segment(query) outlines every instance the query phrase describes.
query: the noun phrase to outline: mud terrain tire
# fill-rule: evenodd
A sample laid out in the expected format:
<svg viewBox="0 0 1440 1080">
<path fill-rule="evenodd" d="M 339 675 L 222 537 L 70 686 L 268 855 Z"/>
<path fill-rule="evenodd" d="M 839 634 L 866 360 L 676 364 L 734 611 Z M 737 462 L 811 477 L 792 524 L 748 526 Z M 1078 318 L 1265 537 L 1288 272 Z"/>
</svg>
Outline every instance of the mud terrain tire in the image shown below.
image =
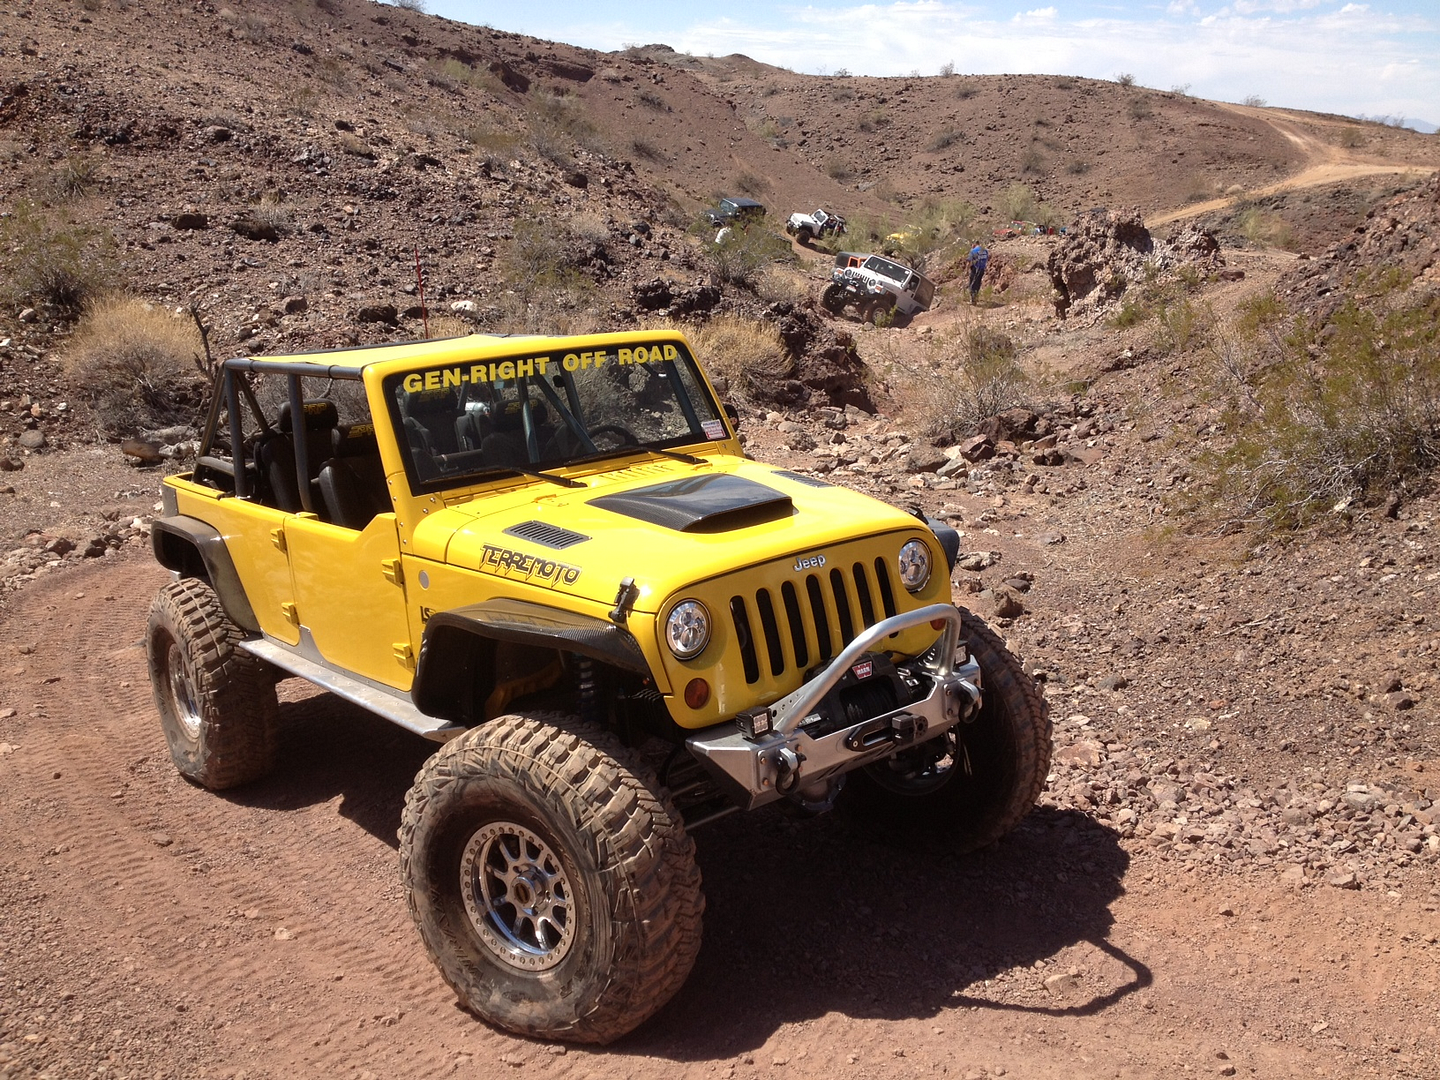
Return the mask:
<svg viewBox="0 0 1440 1080">
<path fill-rule="evenodd" d="M 244 634 L 226 615 L 213 588 L 198 579 L 188 578 L 165 585 L 153 601 L 147 632 L 147 649 L 150 677 L 165 737 L 174 763 L 181 775 L 213 791 L 235 787 L 261 778 L 274 768 L 279 720 L 274 669 L 237 647 Z"/>
<path fill-rule="evenodd" d="M 983 706 L 973 723 L 957 725 L 944 737 L 850 774 L 846 795 L 852 811 L 878 827 L 961 852 L 976 850 L 997 840 L 1015 826 L 1036 803 L 1048 775 L 1051 753 L 1051 726 L 1046 703 L 1035 682 L 984 621 L 962 608 L 962 635 L 982 670 Z"/>
<path fill-rule="evenodd" d="M 823 291 L 821 297 L 821 304 L 825 309 L 833 314 L 839 315 L 843 312 L 846 300 L 846 291 L 843 286 L 836 283 L 830 283 Z"/>
<path fill-rule="evenodd" d="M 631 1031 L 667 1002 L 684 982 L 698 953 L 704 904 L 693 845 L 672 802 L 649 771 L 611 736 L 564 714 L 504 715 L 448 743 L 424 765 L 407 797 L 399 832 L 401 867 L 408 905 L 428 952 L 464 1007 L 499 1027 L 525 1036 L 605 1044 Z"/>
</svg>

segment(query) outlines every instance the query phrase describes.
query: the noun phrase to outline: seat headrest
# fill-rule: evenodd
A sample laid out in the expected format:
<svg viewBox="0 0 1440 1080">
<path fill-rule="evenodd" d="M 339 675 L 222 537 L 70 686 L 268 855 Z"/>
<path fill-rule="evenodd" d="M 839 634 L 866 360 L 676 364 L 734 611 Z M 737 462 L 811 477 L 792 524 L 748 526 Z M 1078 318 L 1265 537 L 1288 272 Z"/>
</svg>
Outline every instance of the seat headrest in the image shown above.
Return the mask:
<svg viewBox="0 0 1440 1080">
<path fill-rule="evenodd" d="M 517 431 L 523 429 L 523 410 L 522 401 L 507 401 L 496 407 L 490 417 L 495 431 Z M 548 413 L 543 403 L 532 400 L 530 406 L 533 423 L 538 427 L 548 423 Z"/>
<path fill-rule="evenodd" d="M 338 422 L 338 413 L 334 402 L 327 400 L 304 402 L 305 431 L 325 431 L 335 428 Z M 287 433 L 294 432 L 290 409 L 290 404 L 287 400 L 281 407 L 278 421 L 279 431 Z"/>
<path fill-rule="evenodd" d="M 332 434 L 332 449 L 335 457 L 348 458 L 378 454 L 378 441 L 373 423 L 358 423 L 352 425 L 337 427 Z"/>
</svg>

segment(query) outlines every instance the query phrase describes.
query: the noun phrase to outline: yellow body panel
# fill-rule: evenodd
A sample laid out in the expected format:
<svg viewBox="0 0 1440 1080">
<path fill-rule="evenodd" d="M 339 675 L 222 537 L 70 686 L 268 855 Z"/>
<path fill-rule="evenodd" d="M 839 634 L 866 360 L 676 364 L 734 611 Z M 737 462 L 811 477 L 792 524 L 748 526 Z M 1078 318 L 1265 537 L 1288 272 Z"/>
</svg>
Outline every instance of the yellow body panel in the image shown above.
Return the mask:
<svg viewBox="0 0 1440 1080">
<path fill-rule="evenodd" d="M 323 522 L 306 515 L 291 516 L 285 525 L 299 623 L 309 631 L 317 649 L 327 662 L 398 689 L 407 690 L 413 679 L 413 656 L 418 650 L 418 636 L 412 644 L 406 605 L 404 575 L 393 572 L 400 555 L 394 515 L 378 515 L 360 532 Z M 410 645 L 411 664 L 404 661 L 404 645 Z"/>
<path fill-rule="evenodd" d="M 283 534 L 286 522 L 292 516 L 275 509 L 225 496 L 211 488 L 190 482 L 188 476 L 182 475 L 164 481 L 175 491 L 179 513 L 205 521 L 221 534 L 260 626 L 266 634 L 292 645 L 299 642 L 299 627 L 287 617 L 286 606 L 294 603 L 294 590 L 288 555 L 284 546 Z"/>
</svg>

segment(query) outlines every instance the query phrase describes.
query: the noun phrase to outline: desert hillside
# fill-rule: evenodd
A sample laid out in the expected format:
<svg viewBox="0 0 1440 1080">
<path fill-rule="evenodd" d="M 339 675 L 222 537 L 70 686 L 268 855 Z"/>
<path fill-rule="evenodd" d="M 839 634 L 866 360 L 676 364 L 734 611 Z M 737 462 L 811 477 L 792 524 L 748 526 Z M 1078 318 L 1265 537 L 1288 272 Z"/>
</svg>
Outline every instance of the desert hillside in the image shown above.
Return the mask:
<svg viewBox="0 0 1440 1080">
<path fill-rule="evenodd" d="M 657 44 L 604 54 L 361 0 L 171 4 L 162 0 L 10 0 L 0 16 L 0 875 L 0 1077 L 493 1076 L 499 1066 L 577 1077 L 958 1077 L 1355 1076 L 1432 1078 L 1440 1073 L 1440 689 L 1434 468 L 1440 463 L 1440 139 L 1381 124 L 1064 76 L 807 77 L 737 56 L 695 58 Z M 617 329 L 678 322 L 734 405 L 751 455 L 945 518 L 963 533 L 954 598 L 990 621 L 1045 689 L 1056 749 L 1041 805 L 1002 843 L 965 859 L 917 849 L 845 811 L 805 821 L 762 811 L 695 830 L 709 907 L 698 970 L 670 1006 L 603 1053 L 505 1037 L 456 1008 L 415 936 L 396 875 L 395 837 L 406 789 L 432 747 L 325 694 L 282 683 L 283 765 L 274 776 L 221 798 L 179 780 L 154 717 L 143 639 L 150 599 L 166 578 L 148 551 L 161 476 L 190 466 L 214 360 L 453 334 Z M 936 280 L 939 301 L 913 318 L 864 320 L 820 303 L 835 250 L 888 247 Z M 725 194 L 759 199 L 768 217 L 720 243 L 700 214 Z M 849 218 L 849 233 L 804 246 L 780 231 L 787 214 L 820 206 Z M 979 239 L 992 253 L 977 304 L 967 302 L 964 253 Z"/>
</svg>

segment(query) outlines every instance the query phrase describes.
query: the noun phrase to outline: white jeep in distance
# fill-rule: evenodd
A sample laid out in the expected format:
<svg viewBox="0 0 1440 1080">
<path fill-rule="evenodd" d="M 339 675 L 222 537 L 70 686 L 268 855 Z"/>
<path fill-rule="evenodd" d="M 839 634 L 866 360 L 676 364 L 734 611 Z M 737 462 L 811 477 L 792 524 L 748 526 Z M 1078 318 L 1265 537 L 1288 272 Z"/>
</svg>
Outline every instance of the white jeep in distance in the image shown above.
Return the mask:
<svg viewBox="0 0 1440 1080">
<path fill-rule="evenodd" d="M 821 208 L 810 214 L 796 212 L 791 214 L 786 225 L 787 234 L 794 236 L 803 244 L 808 244 L 828 234 L 842 234 L 846 232 L 845 220 L 839 215 L 829 212 Z"/>
</svg>

